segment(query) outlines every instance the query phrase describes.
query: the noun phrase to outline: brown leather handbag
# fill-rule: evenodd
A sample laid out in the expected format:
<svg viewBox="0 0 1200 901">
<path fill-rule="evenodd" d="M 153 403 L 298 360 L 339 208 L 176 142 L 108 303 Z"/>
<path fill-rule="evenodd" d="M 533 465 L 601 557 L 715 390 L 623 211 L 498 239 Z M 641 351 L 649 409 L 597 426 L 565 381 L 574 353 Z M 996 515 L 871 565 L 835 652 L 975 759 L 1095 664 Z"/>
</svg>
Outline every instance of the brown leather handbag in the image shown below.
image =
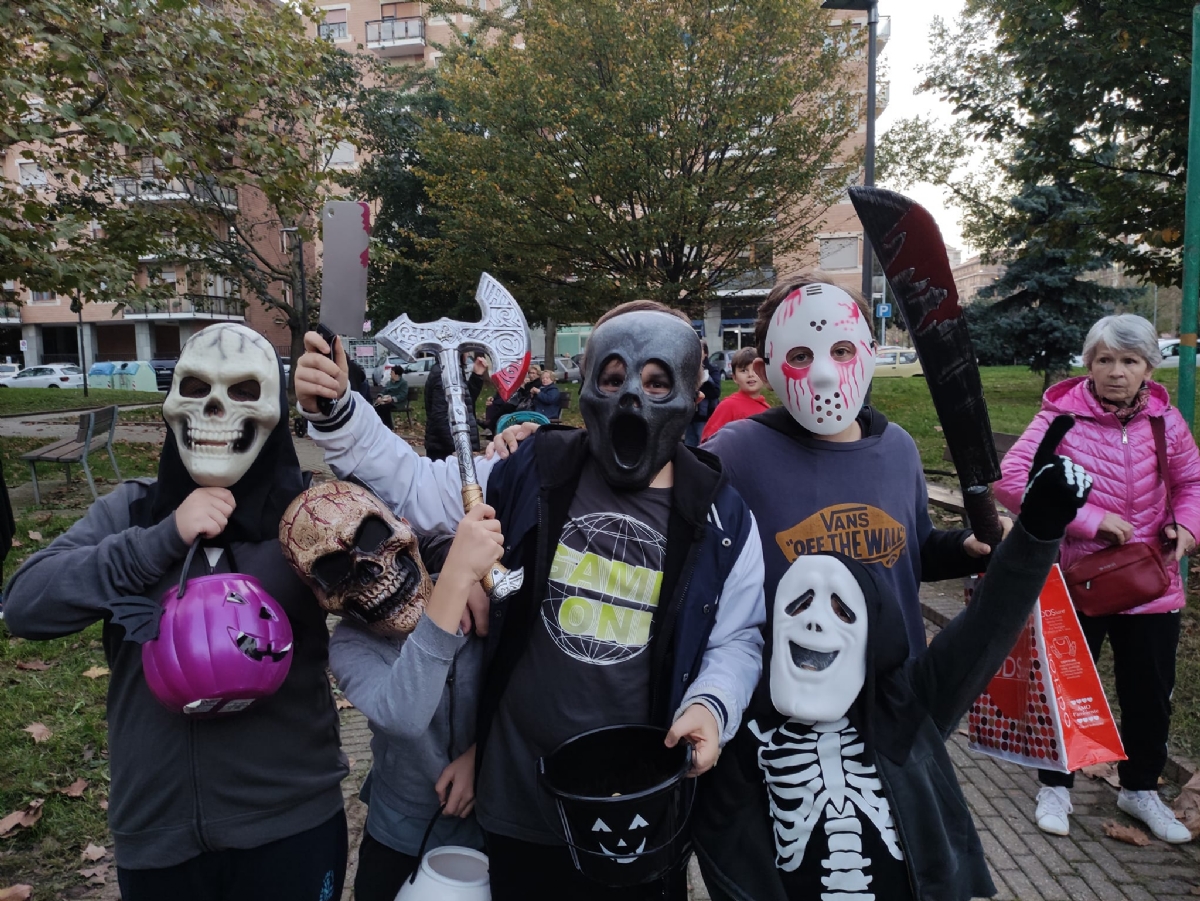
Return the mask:
<svg viewBox="0 0 1200 901">
<path fill-rule="evenodd" d="M 1076 609 L 1088 616 L 1096 617 L 1116 614 L 1150 602 L 1165 594 L 1171 582 L 1161 547 L 1138 541 L 1132 541 L 1087 555 L 1074 563 L 1063 574 Z M 1152 417 L 1151 422 L 1156 448 L 1159 469 L 1164 482 L 1169 517 L 1168 522 L 1175 522 L 1170 500 L 1171 483 L 1166 454 L 1165 421 L 1160 417 Z"/>
</svg>

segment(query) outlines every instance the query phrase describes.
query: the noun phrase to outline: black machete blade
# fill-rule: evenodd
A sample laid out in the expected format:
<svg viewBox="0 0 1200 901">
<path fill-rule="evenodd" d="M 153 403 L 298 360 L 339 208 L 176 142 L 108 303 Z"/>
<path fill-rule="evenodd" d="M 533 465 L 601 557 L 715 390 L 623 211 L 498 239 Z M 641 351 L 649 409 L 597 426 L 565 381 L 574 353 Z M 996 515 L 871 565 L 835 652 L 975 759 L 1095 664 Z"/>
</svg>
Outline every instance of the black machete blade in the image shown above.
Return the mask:
<svg viewBox="0 0 1200 901">
<path fill-rule="evenodd" d="M 973 346 L 962 311 L 944 243 L 936 222 L 926 209 L 898 193 L 876 188 L 851 187 L 848 192 L 881 265 L 921 362 L 944 435 L 964 489 L 985 486 L 1000 479 L 1000 468 Z"/>
</svg>

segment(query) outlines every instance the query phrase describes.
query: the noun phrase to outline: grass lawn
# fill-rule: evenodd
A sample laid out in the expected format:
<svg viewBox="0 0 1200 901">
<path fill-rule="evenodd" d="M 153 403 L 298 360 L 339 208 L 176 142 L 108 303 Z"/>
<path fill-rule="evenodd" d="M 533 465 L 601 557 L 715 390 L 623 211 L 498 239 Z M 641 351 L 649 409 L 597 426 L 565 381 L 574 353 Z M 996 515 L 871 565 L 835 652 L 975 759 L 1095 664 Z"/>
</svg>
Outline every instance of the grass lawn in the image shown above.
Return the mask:
<svg viewBox="0 0 1200 901">
<path fill-rule="evenodd" d="M 86 888 L 81 852 L 91 842 L 111 848 L 103 806 L 107 797 L 108 771 L 104 699 L 107 677 L 87 678 L 82 674 L 104 664 L 98 624 L 77 635 L 48 642 L 31 642 L 13 638 L 0 627 L 0 683 L 5 689 L 0 708 L 0 818 L 40 800 L 42 816 L 30 829 L 17 829 L 0 840 L 0 888 L 18 881 L 34 884 L 36 898 L 75 898 Z M 1194 758 L 1200 755 L 1200 616 L 1194 607 L 1200 594 L 1200 579 L 1193 579 L 1180 648 L 1172 746 Z M 926 466 L 943 470 L 942 441 L 924 379 L 880 379 L 874 384 L 873 403 L 914 436 Z M 74 484 L 45 491 L 46 510 L 17 509 L 17 541 L 4 566 L 10 576 L 23 559 L 67 529 L 92 501 L 81 473 L 74 467 Z M 1041 377 L 1017 368 L 989 368 L 982 373 L 995 431 L 1020 433 L 1036 412 L 1041 398 Z M 122 477 L 154 474 L 160 449 L 154 444 L 116 443 Z M 48 442 L 39 438 L 0 438 L 0 450 L 9 487 L 28 481 L 28 467 L 17 459 L 20 453 Z M 0 413 L 31 411 L 3 406 L 19 395 L 60 396 L 83 400 L 81 392 L 0 389 Z M 161 403 L 162 396 L 109 391 L 92 393 L 95 405 L 123 401 Z M 412 441 L 423 438 L 424 404 L 419 396 L 412 404 L 414 426 L 403 430 Z M 572 397 L 562 421 L 579 426 L 578 385 L 559 385 Z M 158 409 L 122 412 L 122 421 L 158 422 Z M 106 454 L 94 456 L 96 478 L 114 479 Z M 38 743 L 25 728 L 38 722 L 51 730 L 48 738 Z M 78 798 L 61 793 L 80 778 L 87 783 Z M 1175 373 L 1167 371 L 1161 380 L 1173 393 L 1177 387 Z M 1107 654 L 1100 667 L 1111 689 L 1111 668 Z M 38 467 L 49 478 L 60 479 L 61 468 Z M 477 408 L 481 416 L 491 385 L 487 386 Z M 737 389 L 731 380 L 722 384 L 725 395 Z"/>
<path fill-rule="evenodd" d="M 89 389 L 87 398 L 81 389 L 0 388 L 0 416 L 49 412 L 61 410 L 80 410 L 113 405 L 150 404 L 161 404 L 164 396 L 163 392 L 140 392 L 110 389 Z"/>
</svg>

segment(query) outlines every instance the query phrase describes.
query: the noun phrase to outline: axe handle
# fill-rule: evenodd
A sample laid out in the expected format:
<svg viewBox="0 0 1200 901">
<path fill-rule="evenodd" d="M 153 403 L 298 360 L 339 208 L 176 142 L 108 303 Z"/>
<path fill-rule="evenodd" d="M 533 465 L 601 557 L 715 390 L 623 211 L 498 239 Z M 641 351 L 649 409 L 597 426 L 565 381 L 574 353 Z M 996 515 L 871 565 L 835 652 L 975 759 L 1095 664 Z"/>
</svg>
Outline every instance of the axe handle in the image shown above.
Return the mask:
<svg viewBox="0 0 1200 901">
<path fill-rule="evenodd" d="M 463 504 L 465 512 L 484 502 L 482 488 L 477 484 L 464 484 L 462 491 Z M 491 596 L 494 588 L 494 579 L 492 573 L 488 573 L 481 581 L 484 590 Z M 508 570 L 499 563 L 496 563 L 492 571 L 502 575 Z"/>
<path fill-rule="evenodd" d="M 997 511 L 992 486 L 974 486 L 966 488 L 963 496 L 964 510 L 970 527 L 978 540 L 989 545 L 994 551 L 1003 538 L 1003 528 Z"/>
</svg>

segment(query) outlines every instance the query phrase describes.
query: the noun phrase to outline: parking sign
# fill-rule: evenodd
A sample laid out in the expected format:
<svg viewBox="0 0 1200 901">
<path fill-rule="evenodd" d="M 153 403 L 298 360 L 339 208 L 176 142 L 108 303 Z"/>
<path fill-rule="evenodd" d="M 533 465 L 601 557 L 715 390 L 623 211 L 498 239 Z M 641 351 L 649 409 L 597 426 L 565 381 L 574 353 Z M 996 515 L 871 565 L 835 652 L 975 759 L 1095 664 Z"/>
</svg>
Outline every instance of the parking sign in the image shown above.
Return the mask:
<svg viewBox="0 0 1200 901">
<path fill-rule="evenodd" d="M 891 318 L 892 314 L 892 305 L 888 303 L 879 303 L 876 308 L 876 318 Z"/>
</svg>

